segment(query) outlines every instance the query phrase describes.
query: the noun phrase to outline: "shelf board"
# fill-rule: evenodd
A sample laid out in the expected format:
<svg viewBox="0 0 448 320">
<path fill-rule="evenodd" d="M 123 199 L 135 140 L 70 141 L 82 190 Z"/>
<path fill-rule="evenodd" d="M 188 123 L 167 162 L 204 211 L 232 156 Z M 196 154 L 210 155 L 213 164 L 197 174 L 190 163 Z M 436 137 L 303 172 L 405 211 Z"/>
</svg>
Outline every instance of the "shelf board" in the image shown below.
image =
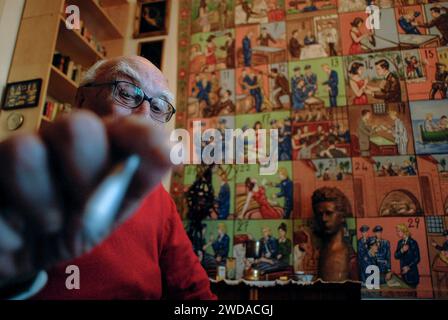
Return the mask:
<svg viewBox="0 0 448 320">
<path fill-rule="evenodd" d="M 94 36 L 100 41 L 114 40 L 123 38 L 123 34 L 112 19 L 108 15 L 105 11 L 96 1 L 92 0 L 71 0 L 69 4 L 76 5 L 80 8 L 81 18 L 85 23 L 87 27 Z"/>
<path fill-rule="evenodd" d="M 50 79 L 48 89 L 48 94 L 55 99 L 63 103 L 69 103 L 74 105 L 77 89 L 78 91 L 78 85 L 57 68 L 51 65 Z"/>
<path fill-rule="evenodd" d="M 128 1 L 126 0 L 100 0 L 100 5 L 104 7 L 115 6 L 123 5 L 128 4 Z"/>
<path fill-rule="evenodd" d="M 60 19 L 60 23 L 58 37 L 56 46 L 56 50 L 60 51 L 62 54 L 70 56 L 76 63 L 81 63 L 85 68 L 89 67 L 95 63 L 96 61 L 104 59 L 104 57 L 101 53 L 97 51 L 95 47 L 89 43 L 85 37 L 81 35 L 79 31 L 70 30 L 65 27 L 65 20 L 61 15 Z"/>
</svg>

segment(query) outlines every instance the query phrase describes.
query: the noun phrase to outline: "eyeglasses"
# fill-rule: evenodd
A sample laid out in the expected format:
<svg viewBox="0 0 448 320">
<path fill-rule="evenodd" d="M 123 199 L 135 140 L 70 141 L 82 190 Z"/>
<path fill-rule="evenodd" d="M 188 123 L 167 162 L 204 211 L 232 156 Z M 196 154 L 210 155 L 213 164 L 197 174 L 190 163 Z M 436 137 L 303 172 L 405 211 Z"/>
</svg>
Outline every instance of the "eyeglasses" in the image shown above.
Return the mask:
<svg viewBox="0 0 448 320">
<path fill-rule="evenodd" d="M 164 123 L 169 122 L 173 115 L 175 114 L 176 110 L 172 104 L 163 98 L 152 97 L 148 97 L 141 88 L 131 82 L 123 81 L 114 81 L 106 83 L 90 83 L 82 86 L 88 88 L 112 85 L 113 87 L 113 98 L 118 104 L 128 109 L 138 109 L 144 101 L 148 101 L 150 108 L 150 117 L 157 121 Z"/>
</svg>

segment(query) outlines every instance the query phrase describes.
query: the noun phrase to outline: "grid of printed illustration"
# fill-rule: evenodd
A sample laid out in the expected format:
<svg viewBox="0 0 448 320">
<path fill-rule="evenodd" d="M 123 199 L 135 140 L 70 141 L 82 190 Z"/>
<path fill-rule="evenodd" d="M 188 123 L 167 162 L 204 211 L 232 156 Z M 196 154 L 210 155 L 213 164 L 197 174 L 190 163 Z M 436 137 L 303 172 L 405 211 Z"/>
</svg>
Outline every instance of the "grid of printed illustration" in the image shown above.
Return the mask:
<svg viewBox="0 0 448 320">
<path fill-rule="evenodd" d="M 340 281 L 353 280 L 363 282 L 363 297 L 405 297 L 448 298 L 448 46 L 448 2 L 422 0 L 194 0 L 181 2 L 179 38 L 179 78 L 177 126 L 193 132 L 193 124 L 200 122 L 202 132 L 212 128 L 224 133 L 226 129 L 268 129 L 278 129 L 278 169 L 274 175 L 260 175 L 261 164 L 193 164 L 178 168 L 173 175 L 172 192 L 195 251 L 211 277 L 215 277 L 219 266 L 225 266 L 230 279 L 285 279 Z M 367 290 L 364 283 L 371 282 L 367 266 L 378 267 L 380 290 Z M 214 141 L 203 141 L 199 153 Z M 365 10 L 371 4 L 380 10 Z M 257 143 L 255 150 L 263 147 Z"/>
</svg>

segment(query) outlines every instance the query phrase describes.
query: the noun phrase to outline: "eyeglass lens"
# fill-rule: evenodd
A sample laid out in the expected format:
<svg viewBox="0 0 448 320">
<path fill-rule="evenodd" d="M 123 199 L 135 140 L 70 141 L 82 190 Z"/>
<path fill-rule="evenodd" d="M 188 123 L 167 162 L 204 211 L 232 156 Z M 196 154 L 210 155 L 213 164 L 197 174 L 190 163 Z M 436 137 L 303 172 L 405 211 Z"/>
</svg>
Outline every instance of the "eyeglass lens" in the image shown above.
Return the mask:
<svg viewBox="0 0 448 320">
<path fill-rule="evenodd" d="M 128 108 L 135 108 L 139 106 L 143 101 L 145 96 L 142 89 L 135 85 L 130 83 L 124 82 L 119 82 L 116 84 L 115 95 L 114 93 L 115 98 L 119 103 Z M 174 109 L 171 104 L 163 99 L 159 98 L 151 98 L 150 103 L 151 117 L 158 121 L 165 122 L 169 121 L 173 115 Z"/>
</svg>

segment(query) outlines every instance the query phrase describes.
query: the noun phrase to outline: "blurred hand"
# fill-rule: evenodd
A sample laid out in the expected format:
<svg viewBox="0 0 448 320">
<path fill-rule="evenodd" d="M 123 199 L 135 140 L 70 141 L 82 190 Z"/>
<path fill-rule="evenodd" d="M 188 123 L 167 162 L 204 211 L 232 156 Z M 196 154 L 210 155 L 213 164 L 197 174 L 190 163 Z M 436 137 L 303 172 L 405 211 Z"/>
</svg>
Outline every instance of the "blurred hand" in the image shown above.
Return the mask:
<svg viewBox="0 0 448 320">
<path fill-rule="evenodd" d="M 88 250 L 82 235 L 83 226 L 82 222 L 85 204 L 92 193 L 110 169 L 133 153 L 142 158 L 139 168 L 132 181 L 117 219 L 121 221 L 137 208 L 141 199 L 159 183 L 170 166 L 168 144 L 156 140 L 169 135 L 157 133 L 158 129 L 147 120 L 135 117 L 108 119 L 102 120 L 91 112 L 78 111 L 47 126 L 40 134 L 22 134 L 0 143 L 0 287 L 12 284 L 19 279 L 31 278 L 37 271 L 48 268 L 59 262 L 80 256 Z"/>
</svg>

